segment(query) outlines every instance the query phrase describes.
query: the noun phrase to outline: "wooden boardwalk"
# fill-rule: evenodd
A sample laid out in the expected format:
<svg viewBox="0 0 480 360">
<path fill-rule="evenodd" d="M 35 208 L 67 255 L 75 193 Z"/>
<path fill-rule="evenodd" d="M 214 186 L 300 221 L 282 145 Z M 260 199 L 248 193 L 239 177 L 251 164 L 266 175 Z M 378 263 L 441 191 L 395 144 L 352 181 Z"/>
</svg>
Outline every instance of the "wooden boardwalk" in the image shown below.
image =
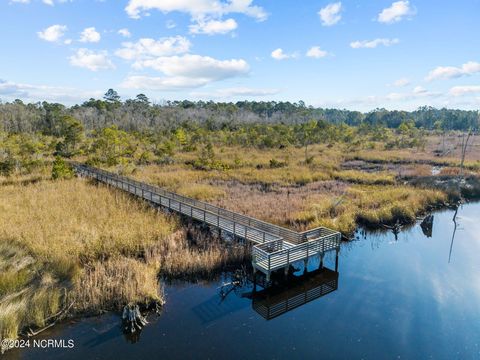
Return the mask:
<svg viewBox="0 0 480 360">
<path fill-rule="evenodd" d="M 310 257 L 318 255 L 323 259 L 325 252 L 337 250 L 337 262 L 341 239 L 341 233 L 322 227 L 302 232 L 298 232 L 231 211 L 200 201 L 173 193 L 160 188 L 103 170 L 79 163 L 71 162 L 77 175 L 94 179 L 98 181 L 123 190 L 150 202 L 210 225 L 238 237 L 254 243 L 252 250 L 252 265 L 254 269 L 265 273 L 269 282 L 271 272 L 282 268 L 287 270 L 292 263 L 303 260 L 305 264 Z"/>
</svg>

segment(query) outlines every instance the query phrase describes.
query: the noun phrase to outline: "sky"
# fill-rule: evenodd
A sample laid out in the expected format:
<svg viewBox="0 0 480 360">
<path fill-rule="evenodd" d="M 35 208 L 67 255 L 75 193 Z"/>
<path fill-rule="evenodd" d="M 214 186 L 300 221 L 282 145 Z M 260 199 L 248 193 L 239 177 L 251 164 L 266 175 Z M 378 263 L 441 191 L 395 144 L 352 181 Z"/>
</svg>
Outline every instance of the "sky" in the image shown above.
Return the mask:
<svg viewBox="0 0 480 360">
<path fill-rule="evenodd" d="M 69 105 L 82 102 L 92 97 L 101 98 L 108 88 L 115 88 L 124 100 L 143 92 L 156 103 L 166 100 L 265 101 L 303 101 L 308 105 L 367 111 L 377 108 L 412 110 L 420 106 L 443 107 L 480 110 L 480 0 L 435 1 L 431 0 L 345 0 L 341 1 L 305 0 L 0 0 L 0 100 L 4 102 L 18 98 L 28 102 L 41 101 L 61 102 Z"/>
</svg>

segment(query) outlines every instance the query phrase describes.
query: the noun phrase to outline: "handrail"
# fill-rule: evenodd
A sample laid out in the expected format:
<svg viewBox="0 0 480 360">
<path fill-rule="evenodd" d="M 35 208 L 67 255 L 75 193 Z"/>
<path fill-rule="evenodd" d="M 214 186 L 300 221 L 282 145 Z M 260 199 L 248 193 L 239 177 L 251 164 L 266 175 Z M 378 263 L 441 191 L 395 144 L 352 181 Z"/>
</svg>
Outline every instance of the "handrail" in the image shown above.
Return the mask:
<svg viewBox="0 0 480 360">
<path fill-rule="evenodd" d="M 154 186 L 137 181 L 124 176 L 112 173 L 105 170 L 92 167 L 88 165 L 72 161 L 71 164 L 75 167 L 79 167 L 87 169 L 95 173 L 95 172 L 103 174 L 107 176 L 123 180 L 125 182 L 133 185 L 137 185 L 141 188 L 143 187 L 150 188 L 156 191 L 160 191 L 165 196 L 173 198 L 175 200 L 181 199 L 188 204 L 194 203 L 197 208 L 198 208 L 197 204 L 204 205 L 198 209 L 212 212 L 213 208 L 216 213 L 224 218 L 233 220 L 237 222 L 247 222 L 247 226 L 257 225 L 261 225 L 266 228 L 262 228 L 256 227 L 256 229 L 263 231 L 272 235 L 283 236 L 295 241 L 297 243 L 304 242 L 304 238 L 303 233 L 299 233 L 287 228 L 274 224 L 269 223 L 246 215 L 237 213 L 205 202 L 194 199 Z M 307 231 L 307 232 L 315 230 L 315 229 Z"/>
<path fill-rule="evenodd" d="M 161 188 L 147 184 L 113 173 L 76 162 L 71 162 L 76 172 L 82 172 L 88 176 L 95 178 L 108 184 L 115 182 L 117 187 L 122 184 L 121 188 L 131 193 L 131 185 L 135 195 L 139 195 L 137 190 L 141 190 L 141 198 L 166 206 L 162 199 L 168 200 L 168 208 L 190 216 L 195 219 L 199 219 L 198 214 L 207 223 L 256 243 L 251 250 L 255 262 L 257 257 L 268 265 L 265 269 L 269 271 L 279 267 L 287 265 L 301 258 L 309 258 L 309 254 L 328 251 L 339 247 L 341 239 L 341 233 L 322 227 L 301 232 L 297 232 L 247 216 L 171 192 Z M 274 249 L 281 248 L 270 252 L 264 248 L 272 244 Z M 239 228 L 243 229 L 242 233 L 236 232 Z M 309 235 L 313 235 L 316 237 L 309 240 Z M 185 206 L 191 210 L 185 212 Z M 145 191 L 151 195 L 146 196 Z M 153 198 L 158 197 L 158 202 Z M 195 217 L 193 211 L 197 212 Z"/>
</svg>

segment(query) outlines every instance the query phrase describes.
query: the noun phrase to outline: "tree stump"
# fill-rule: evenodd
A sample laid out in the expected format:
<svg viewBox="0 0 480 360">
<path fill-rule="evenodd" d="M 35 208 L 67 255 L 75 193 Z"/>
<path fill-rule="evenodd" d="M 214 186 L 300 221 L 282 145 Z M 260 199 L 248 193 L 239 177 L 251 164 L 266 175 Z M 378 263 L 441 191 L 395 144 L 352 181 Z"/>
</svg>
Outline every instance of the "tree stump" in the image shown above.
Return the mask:
<svg viewBox="0 0 480 360">
<path fill-rule="evenodd" d="M 129 304 L 124 307 L 122 316 L 123 328 L 124 332 L 129 333 L 134 333 L 141 330 L 148 323 L 145 317 L 141 314 L 140 309 L 138 305 Z"/>
</svg>

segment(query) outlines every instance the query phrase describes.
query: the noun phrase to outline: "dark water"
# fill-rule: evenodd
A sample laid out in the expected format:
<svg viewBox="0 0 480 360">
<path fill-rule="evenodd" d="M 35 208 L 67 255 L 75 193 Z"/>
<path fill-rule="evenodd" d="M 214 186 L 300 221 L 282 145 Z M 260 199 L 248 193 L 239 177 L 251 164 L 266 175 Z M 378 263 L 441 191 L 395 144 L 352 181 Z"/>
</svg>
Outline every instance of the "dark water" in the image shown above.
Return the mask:
<svg viewBox="0 0 480 360">
<path fill-rule="evenodd" d="M 480 204 L 469 204 L 458 210 L 458 227 L 452 244 L 452 236 L 454 229 L 453 210 L 434 214 L 433 237 L 426 237 L 419 225 L 400 233 L 397 240 L 392 233 L 370 234 L 342 247 L 337 275 L 334 271 L 313 272 L 305 281 L 282 293 L 255 296 L 252 302 L 249 286 L 232 292 L 221 302 L 218 288 L 225 279 L 210 283 L 174 285 L 166 287 L 167 303 L 162 316 L 150 318 L 151 324 L 143 330 L 137 342 L 132 344 L 120 331 L 118 316 L 112 314 L 62 325 L 41 337 L 76 341 L 74 349 L 61 349 L 47 350 L 33 349 L 8 353 L 6 358 L 15 359 L 144 359 L 197 359 L 201 358 L 222 359 L 264 358 L 271 359 L 480 359 Z M 324 265 L 334 269 L 334 259 L 331 255 Z M 277 315 L 288 308 L 301 305 L 270 320 L 264 318 Z M 309 265 L 310 271 L 318 266 L 318 261 L 312 261 Z"/>
</svg>

